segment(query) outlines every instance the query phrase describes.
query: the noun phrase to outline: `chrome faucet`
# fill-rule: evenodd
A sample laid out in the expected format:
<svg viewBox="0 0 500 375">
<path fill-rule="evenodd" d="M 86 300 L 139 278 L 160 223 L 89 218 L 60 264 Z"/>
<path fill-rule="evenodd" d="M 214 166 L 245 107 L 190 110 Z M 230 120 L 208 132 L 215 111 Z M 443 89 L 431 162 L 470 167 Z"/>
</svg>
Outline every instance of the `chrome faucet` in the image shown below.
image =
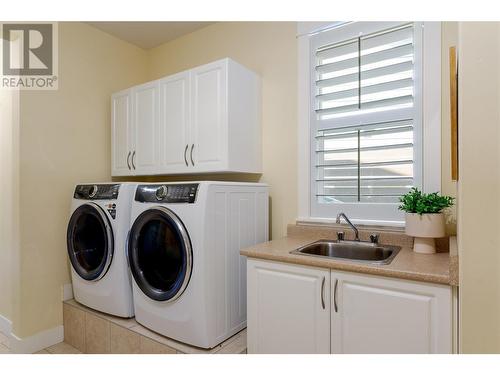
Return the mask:
<svg viewBox="0 0 500 375">
<path fill-rule="evenodd" d="M 343 212 L 342 212 L 338 214 L 336 218 L 336 223 L 339 224 L 341 223 L 341 218 L 345 218 L 344 219 L 348 225 L 352 226 L 351 227 L 354 231 L 355 237 L 355 241 L 360 241 L 358 229 L 357 229 Z M 337 236 L 339 240 L 343 240 L 344 238 L 344 234 L 343 232 L 339 232 L 337 235 Z"/>
</svg>

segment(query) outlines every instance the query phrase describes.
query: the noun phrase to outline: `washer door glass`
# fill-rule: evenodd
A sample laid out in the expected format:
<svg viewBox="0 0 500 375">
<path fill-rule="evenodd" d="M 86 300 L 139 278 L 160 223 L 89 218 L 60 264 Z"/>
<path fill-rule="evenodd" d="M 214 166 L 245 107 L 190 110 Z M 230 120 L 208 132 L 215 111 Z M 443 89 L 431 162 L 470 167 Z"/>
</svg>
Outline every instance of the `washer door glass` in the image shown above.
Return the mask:
<svg viewBox="0 0 500 375">
<path fill-rule="evenodd" d="M 108 270 L 113 253 L 113 236 L 110 223 L 104 211 L 98 206 L 92 203 L 82 205 L 75 210 L 70 219 L 67 232 L 67 247 L 70 261 L 75 271 L 85 280 L 96 280 L 102 278 Z"/>
<path fill-rule="evenodd" d="M 144 211 L 135 221 L 130 231 L 129 244 L 129 263 L 133 277 L 140 289 L 151 299 L 159 301 L 170 301 L 180 297 L 187 286 L 191 275 L 192 265 L 192 250 L 190 240 L 184 225 L 173 212 L 162 206 Z"/>
</svg>

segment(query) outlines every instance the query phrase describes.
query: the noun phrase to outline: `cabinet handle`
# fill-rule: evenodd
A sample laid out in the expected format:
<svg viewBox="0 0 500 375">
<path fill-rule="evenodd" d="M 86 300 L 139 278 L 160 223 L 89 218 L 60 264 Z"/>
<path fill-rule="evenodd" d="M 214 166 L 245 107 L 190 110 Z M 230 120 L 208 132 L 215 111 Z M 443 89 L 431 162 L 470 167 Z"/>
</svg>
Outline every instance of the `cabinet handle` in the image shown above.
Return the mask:
<svg viewBox="0 0 500 375">
<path fill-rule="evenodd" d="M 136 169 L 134 161 L 135 159 L 136 151 L 134 150 L 132 154 L 132 158 L 131 160 L 133 169 L 135 170 Z"/>
<path fill-rule="evenodd" d="M 186 155 L 188 149 L 188 145 L 187 143 L 185 149 L 184 154 L 184 158 L 186 166 L 189 166 Z"/>
<path fill-rule="evenodd" d="M 321 302 L 323 310 L 325 309 L 325 305 L 324 292 L 324 288 L 326 279 L 324 276 L 322 280 L 321 291 Z"/>
<path fill-rule="evenodd" d="M 190 157 L 192 165 L 193 167 L 194 165 L 193 156 L 194 144 L 192 144 L 190 153 Z"/>
<path fill-rule="evenodd" d="M 334 290 L 334 311 L 337 312 L 338 312 L 337 299 L 337 293 L 338 279 L 335 279 Z"/>
<path fill-rule="evenodd" d="M 127 157 L 127 161 L 128 169 L 131 170 L 131 168 L 129 160 L 131 153 L 129 150 Z"/>
</svg>

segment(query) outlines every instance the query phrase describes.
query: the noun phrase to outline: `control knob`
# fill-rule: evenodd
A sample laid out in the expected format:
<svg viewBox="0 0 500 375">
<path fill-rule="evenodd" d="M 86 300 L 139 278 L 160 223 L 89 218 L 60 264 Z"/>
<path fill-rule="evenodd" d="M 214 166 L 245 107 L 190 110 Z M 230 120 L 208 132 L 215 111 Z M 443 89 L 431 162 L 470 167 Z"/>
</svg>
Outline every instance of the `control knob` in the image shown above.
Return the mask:
<svg viewBox="0 0 500 375">
<path fill-rule="evenodd" d="M 90 189 L 88 193 L 89 198 L 94 198 L 96 195 L 98 191 L 98 187 L 97 185 L 93 185 Z"/>
<path fill-rule="evenodd" d="M 163 185 L 157 189 L 155 194 L 157 199 L 158 200 L 162 200 L 166 197 L 168 190 L 167 186 Z"/>
</svg>

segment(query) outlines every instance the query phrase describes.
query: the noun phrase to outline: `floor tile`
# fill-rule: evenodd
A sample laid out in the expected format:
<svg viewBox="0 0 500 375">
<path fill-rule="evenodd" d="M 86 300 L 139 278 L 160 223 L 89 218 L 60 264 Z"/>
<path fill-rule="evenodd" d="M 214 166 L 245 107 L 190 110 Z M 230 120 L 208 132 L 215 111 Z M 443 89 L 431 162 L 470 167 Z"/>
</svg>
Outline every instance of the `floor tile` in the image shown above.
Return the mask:
<svg viewBox="0 0 500 375">
<path fill-rule="evenodd" d="M 85 353 L 94 354 L 103 354 L 110 353 L 110 322 L 85 311 Z"/>
<path fill-rule="evenodd" d="M 51 354 L 82 354 L 82 352 L 65 342 L 62 342 L 47 348 L 45 350 Z"/>
<path fill-rule="evenodd" d="M 70 317 L 64 317 L 65 325 L 65 341 L 83 353 L 149 353 L 212 354 L 216 353 L 225 354 L 242 354 L 246 352 L 246 328 L 212 349 L 204 349 L 188 345 L 156 333 L 147 328 L 142 326 L 133 318 L 128 319 L 116 317 L 97 311 L 80 304 L 74 300 L 64 301 L 65 313 L 70 313 Z M 74 332 L 76 326 L 79 340 L 70 334 L 66 335 L 67 328 L 65 323 L 74 324 L 68 332 Z M 81 316 L 83 316 L 83 328 L 81 328 Z M 67 336 L 74 341 L 66 340 Z M 82 349 L 76 345 L 83 345 Z"/>
<path fill-rule="evenodd" d="M 224 342 L 211 349 L 204 349 L 188 345 L 172 339 L 166 337 L 158 334 L 139 324 L 137 326 L 130 328 L 132 330 L 138 333 L 155 341 L 168 346 L 175 349 L 179 352 L 186 354 L 215 354 L 240 337 L 240 335 L 245 335 L 244 341 L 244 345 L 246 349 L 246 329 L 242 330 L 237 334 L 228 339 Z M 245 348 L 242 348 L 239 352 L 234 352 L 231 354 L 238 354 Z"/>
<path fill-rule="evenodd" d="M 36 352 L 32 354 L 51 354 L 50 352 L 44 349 L 42 350 L 41 350 L 37 352 Z"/>
<path fill-rule="evenodd" d="M 63 308 L 64 336 L 64 341 L 77 349 L 82 352 L 86 351 L 85 350 L 85 312 L 73 306 L 64 303 Z"/>
<path fill-rule="evenodd" d="M 90 313 L 107 320 L 118 325 L 126 328 L 130 328 L 138 324 L 134 318 L 124 318 L 118 317 L 95 310 L 79 303 L 74 299 L 63 302 L 63 303 L 74 307 L 80 310 Z"/>
<path fill-rule="evenodd" d="M 143 354 L 176 354 L 176 350 L 158 342 L 143 336 L 140 336 L 140 353 Z"/>
<path fill-rule="evenodd" d="M 134 318 L 129 318 L 129 319 L 111 316 L 108 315 L 107 319 L 111 322 L 119 326 L 126 328 L 130 328 L 137 325 L 138 323 L 136 322 Z"/>
<path fill-rule="evenodd" d="M 245 354 L 247 347 L 247 337 L 246 330 L 244 330 L 234 336 L 233 337 L 227 344 L 223 346 L 220 350 L 215 353 L 218 354 Z"/>
<path fill-rule="evenodd" d="M 140 334 L 157 342 L 161 344 L 166 345 L 174 349 L 183 353 L 196 354 L 209 354 L 219 350 L 222 346 L 217 346 L 216 348 L 209 350 L 199 348 L 187 345 L 175 340 L 166 337 L 158 334 L 140 325 L 130 328 L 131 330 Z"/>
<path fill-rule="evenodd" d="M 1 333 L 0 334 L 0 344 L 5 346 L 5 347 L 9 348 L 9 338 L 5 335 Z"/>
<path fill-rule="evenodd" d="M 140 354 L 140 343 L 141 335 L 126 328 L 116 325 L 112 323 L 110 331 L 110 352 L 113 354 Z"/>
</svg>

